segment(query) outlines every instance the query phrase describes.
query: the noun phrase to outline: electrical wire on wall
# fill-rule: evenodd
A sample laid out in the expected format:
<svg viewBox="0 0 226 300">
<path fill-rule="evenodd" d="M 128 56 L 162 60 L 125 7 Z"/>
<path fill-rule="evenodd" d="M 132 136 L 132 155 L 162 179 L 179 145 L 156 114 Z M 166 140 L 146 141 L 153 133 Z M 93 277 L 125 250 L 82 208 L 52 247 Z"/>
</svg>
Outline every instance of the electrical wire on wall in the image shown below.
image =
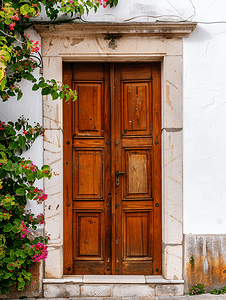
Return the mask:
<svg viewBox="0 0 226 300">
<path fill-rule="evenodd" d="M 183 15 L 170 1 L 171 0 L 167 0 L 167 1 L 170 5 L 180 16 L 176 15 L 148 15 L 150 14 L 136 16 L 123 20 L 123 22 L 129 22 L 136 19 L 141 18 L 151 18 L 156 20 L 156 22 L 182 22 L 193 21 L 193 19 L 196 15 L 196 9 L 194 3 L 190 0 L 189 1 L 191 4 L 193 9 L 193 13 L 187 18 L 185 19 Z M 210 22 L 200 21 L 195 21 L 196 23 L 205 24 L 225 24 L 226 22 L 226 21 L 222 20 L 223 21 L 214 21 Z M 174 21 L 176 20 L 167 20 L 161 21 L 160 18 L 165 18 L 167 17 L 171 17 L 179 19 L 180 20 Z M 84 20 L 81 16 L 80 19 L 82 22 L 87 23 L 93 22 L 94 21 L 90 21 Z"/>
</svg>

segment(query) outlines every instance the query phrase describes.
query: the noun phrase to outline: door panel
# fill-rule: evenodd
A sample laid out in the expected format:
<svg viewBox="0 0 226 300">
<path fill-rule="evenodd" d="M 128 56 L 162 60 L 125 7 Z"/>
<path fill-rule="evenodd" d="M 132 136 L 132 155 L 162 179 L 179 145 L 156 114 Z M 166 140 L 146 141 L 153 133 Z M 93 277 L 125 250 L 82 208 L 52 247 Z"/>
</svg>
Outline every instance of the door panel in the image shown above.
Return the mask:
<svg viewBox="0 0 226 300">
<path fill-rule="evenodd" d="M 124 152 L 125 154 L 125 192 L 124 199 L 130 198 L 131 199 L 139 198 L 139 200 L 143 198 L 151 198 L 151 171 L 152 173 L 151 165 L 151 149 L 141 149 L 139 146 L 139 150 L 135 149 L 131 149 L 125 148 Z"/>
<path fill-rule="evenodd" d="M 81 135 L 88 134 L 92 136 L 97 135 L 101 136 L 101 122 L 102 118 L 101 113 L 102 105 L 102 83 L 96 83 L 91 82 L 89 83 L 78 83 L 74 85 L 74 89 L 77 91 L 78 95 L 77 101 L 74 103 L 75 107 L 75 117 L 74 121 L 75 125 L 75 135 Z"/>
<path fill-rule="evenodd" d="M 130 82 L 130 83 L 125 82 L 122 86 L 123 92 L 123 104 L 122 108 L 123 112 L 123 135 L 137 135 L 144 134 L 148 135 L 149 133 L 150 116 L 149 105 L 149 83 L 134 83 Z"/>
<path fill-rule="evenodd" d="M 132 275 L 141 274 L 146 275 L 161 274 L 161 121 L 161 90 L 160 63 L 120 63 L 116 64 L 92 63 L 65 63 L 64 68 L 64 81 L 78 92 L 78 99 L 74 102 L 64 103 L 64 252 L 64 274 L 119 274 Z"/>
<path fill-rule="evenodd" d="M 154 209 L 152 193 L 153 187 L 152 164 L 153 141 L 152 122 L 153 118 L 152 79 L 152 68 L 147 69 L 147 65 L 139 64 L 118 64 L 116 67 L 115 76 L 116 86 L 120 87 L 115 96 L 115 101 L 116 111 L 122 112 L 117 116 L 118 120 L 115 131 L 116 141 L 116 170 L 126 173 L 121 175 L 119 183 L 116 189 L 116 202 L 118 207 L 116 211 L 116 239 L 117 243 L 116 252 L 116 268 L 117 274 L 141 274 L 146 275 L 153 274 L 153 236 L 154 228 L 153 217 Z M 137 72 L 132 72 L 132 65 L 133 65 Z M 143 78 L 144 74 L 146 74 L 145 83 Z M 144 206 L 147 200 L 148 205 Z"/>
<path fill-rule="evenodd" d="M 99 150 L 95 149 L 95 152 L 93 149 L 89 150 L 80 150 L 74 149 L 73 168 L 73 199 L 77 200 L 84 197 L 84 200 L 94 200 L 98 199 L 103 200 L 103 150 Z"/>
</svg>

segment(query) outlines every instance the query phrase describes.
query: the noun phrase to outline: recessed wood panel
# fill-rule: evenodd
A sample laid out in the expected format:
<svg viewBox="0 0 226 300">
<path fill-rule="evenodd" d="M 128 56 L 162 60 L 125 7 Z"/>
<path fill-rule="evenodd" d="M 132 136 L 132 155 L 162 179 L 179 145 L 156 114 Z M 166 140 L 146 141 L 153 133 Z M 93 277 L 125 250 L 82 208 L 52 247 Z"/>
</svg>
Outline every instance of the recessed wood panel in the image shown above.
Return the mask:
<svg viewBox="0 0 226 300">
<path fill-rule="evenodd" d="M 148 218 L 149 217 L 147 212 L 143 212 L 145 213 L 125 213 L 125 257 L 129 258 L 136 257 L 147 257 L 148 255 L 148 237 L 149 239 L 148 231 L 148 227 L 149 223 Z"/>
<path fill-rule="evenodd" d="M 150 127 L 149 129 L 150 120 L 149 101 L 150 103 L 149 94 L 149 82 L 142 83 L 136 82 L 138 83 L 123 83 L 123 134 L 128 135 L 146 135 L 150 134 Z"/>
<path fill-rule="evenodd" d="M 79 261 L 74 261 L 73 266 L 74 271 L 73 274 L 76 275 L 101 275 L 105 274 L 105 266 L 104 261 L 82 261 L 82 263 Z"/>
<path fill-rule="evenodd" d="M 103 178 L 103 167 L 102 163 L 103 159 L 102 151 L 98 150 L 97 151 L 85 150 L 74 150 L 75 163 L 74 168 L 74 181 L 73 179 L 74 185 L 74 199 L 79 198 L 101 198 L 103 192 L 102 190 L 103 186 L 102 182 Z"/>
<path fill-rule="evenodd" d="M 125 176 L 126 197 L 151 197 L 151 149 L 147 149 L 143 150 L 125 149 L 125 160 L 126 178 Z"/>
<path fill-rule="evenodd" d="M 75 88 L 77 92 L 78 97 L 74 104 L 77 107 L 76 112 L 74 117 L 76 126 L 75 127 L 75 134 L 79 136 L 91 135 L 92 136 L 101 135 L 101 124 L 102 116 L 101 112 L 102 84 L 100 83 L 94 83 L 76 83 Z"/>
<path fill-rule="evenodd" d="M 77 233 L 78 233 L 77 241 L 78 241 L 77 247 L 78 251 L 78 257 L 83 256 L 99 256 L 100 258 L 101 252 L 101 245 L 100 241 L 101 237 L 101 224 L 100 213 L 78 213 L 77 215 L 78 229 Z"/>
<path fill-rule="evenodd" d="M 147 193 L 148 191 L 148 173 L 147 175 L 148 169 L 148 161 L 147 154 L 138 153 L 134 152 L 136 153 L 128 153 L 128 164 L 129 190 L 129 194 L 134 194 Z"/>
</svg>

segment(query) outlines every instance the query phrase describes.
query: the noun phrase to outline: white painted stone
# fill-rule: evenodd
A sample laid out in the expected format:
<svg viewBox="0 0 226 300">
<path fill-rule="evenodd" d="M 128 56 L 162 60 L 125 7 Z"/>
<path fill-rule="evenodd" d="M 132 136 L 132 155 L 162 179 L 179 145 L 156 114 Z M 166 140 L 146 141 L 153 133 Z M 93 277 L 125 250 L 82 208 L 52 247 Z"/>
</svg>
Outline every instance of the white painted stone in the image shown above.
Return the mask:
<svg viewBox="0 0 226 300">
<path fill-rule="evenodd" d="M 58 129 L 62 128 L 62 100 L 52 100 L 51 96 L 44 96 L 43 99 L 43 125 L 44 129 Z M 54 79 L 59 83 L 57 84 L 62 85 L 62 58 L 60 57 L 43 57 L 43 72 L 44 70 L 43 77 L 46 79 Z"/>
<path fill-rule="evenodd" d="M 57 284 L 66 283 L 82 283 L 83 281 L 83 275 L 77 275 L 69 276 L 71 275 L 67 275 L 63 276 L 63 278 L 57 279 L 43 279 L 43 283 L 50 283 L 48 284 L 55 283 L 59 283 Z"/>
<path fill-rule="evenodd" d="M 65 283 L 65 288 L 67 297 L 76 297 L 80 296 L 80 286 L 75 284 L 67 283 L 66 285 Z"/>
<path fill-rule="evenodd" d="M 169 279 L 178 280 L 182 279 L 182 245 L 177 245 L 179 246 L 166 246 L 164 250 L 165 259 L 163 263 L 167 265 L 164 267 L 165 277 Z"/>
<path fill-rule="evenodd" d="M 162 284 L 164 285 L 157 285 L 156 288 L 156 296 L 182 296 L 184 293 L 184 285 L 180 284 L 181 285 L 166 285 Z"/>
<path fill-rule="evenodd" d="M 145 276 L 145 282 L 149 284 L 161 284 L 166 283 L 164 284 L 170 283 L 170 281 L 165 279 L 161 276 L 157 275 L 153 275 L 149 276 Z"/>
<path fill-rule="evenodd" d="M 143 275 L 139 275 L 133 276 L 135 275 L 84 275 L 84 277 L 83 282 L 86 283 L 124 283 L 145 283 L 145 278 Z"/>
<path fill-rule="evenodd" d="M 81 286 L 81 296 L 84 297 L 110 297 L 111 295 L 111 286 L 107 285 L 83 285 L 85 286 Z"/>
<path fill-rule="evenodd" d="M 57 246 L 62 245 L 63 241 L 63 224 L 62 193 L 63 189 L 62 180 L 62 142 L 62 132 L 59 130 L 45 130 L 44 135 L 44 163 L 50 165 L 53 175 L 51 180 L 47 179 L 44 180 L 44 190 L 48 197 L 45 203 L 45 230 L 50 236 L 49 245 Z"/>
<path fill-rule="evenodd" d="M 63 251 L 62 246 L 58 246 L 54 247 L 53 246 L 49 246 L 48 249 L 48 256 L 46 260 L 45 261 L 45 278 L 62 278 L 63 274 L 63 263 L 62 265 L 63 259 Z"/>
<path fill-rule="evenodd" d="M 169 132 L 165 130 L 163 132 L 163 151 L 164 159 L 163 170 L 164 174 L 163 178 L 164 192 L 164 203 L 163 207 L 164 211 L 163 229 L 164 228 L 163 242 L 167 244 L 181 244 L 183 236 L 183 230 L 182 226 L 183 216 L 182 209 L 183 211 L 182 203 L 183 196 L 182 185 L 182 131 L 176 132 Z"/>
<path fill-rule="evenodd" d="M 183 121 L 182 107 L 183 103 L 182 98 L 182 66 L 183 60 L 182 56 L 171 56 L 165 55 L 163 63 L 163 69 L 164 83 L 163 87 L 164 93 L 163 98 L 164 96 L 163 109 L 163 128 L 183 128 Z"/>
<path fill-rule="evenodd" d="M 62 56 L 64 57 L 68 54 L 75 53 L 76 55 L 81 54 L 87 53 L 94 54 L 99 54 L 99 55 L 107 53 L 108 55 L 115 54 L 126 54 L 138 53 L 157 54 L 161 54 L 168 53 L 168 55 L 182 55 L 182 43 L 181 39 L 173 39 L 169 40 L 165 39 L 147 38 L 141 38 L 137 39 L 134 37 L 126 37 L 118 40 L 114 43 L 118 46 L 114 49 L 108 48 L 109 41 L 105 40 L 104 37 L 86 37 L 82 36 L 60 38 L 61 42 L 59 42 L 59 39 L 55 37 L 47 37 L 43 38 L 43 55 L 45 58 L 47 67 L 51 65 L 50 57 Z M 86 47 L 88 42 L 88 48 Z M 49 48 L 49 43 L 51 45 Z"/>
<path fill-rule="evenodd" d="M 112 288 L 112 296 L 115 297 L 154 297 L 155 293 L 155 289 L 149 286 L 145 285 L 129 285 L 131 286 L 125 285 L 114 285 Z"/>
<path fill-rule="evenodd" d="M 59 297 L 63 298 L 67 296 L 66 295 L 65 285 L 61 284 L 44 284 L 44 297 L 47 298 L 54 298 Z"/>
</svg>

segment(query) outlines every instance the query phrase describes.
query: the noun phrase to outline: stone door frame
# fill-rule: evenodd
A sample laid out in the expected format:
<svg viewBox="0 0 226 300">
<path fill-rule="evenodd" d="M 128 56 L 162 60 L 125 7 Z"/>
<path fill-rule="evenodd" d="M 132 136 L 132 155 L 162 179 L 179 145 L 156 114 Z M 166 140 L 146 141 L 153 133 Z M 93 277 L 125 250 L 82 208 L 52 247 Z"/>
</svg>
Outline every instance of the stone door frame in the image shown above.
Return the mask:
<svg viewBox="0 0 226 300">
<path fill-rule="evenodd" d="M 161 61 L 162 69 L 162 179 L 162 226 L 163 230 L 162 235 L 162 252 L 163 278 L 171 280 L 183 280 L 183 190 L 182 173 L 183 169 L 182 134 L 183 127 L 182 112 L 183 95 L 182 90 L 183 42 L 182 38 L 189 35 L 194 29 L 197 24 L 192 22 L 170 23 L 160 22 L 156 23 L 100 23 L 86 24 L 76 23 L 56 25 L 35 25 L 42 38 L 43 74 L 45 79 L 53 78 L 61 83 L 63 75 L 63 61 L 72 61 L 137 62 Z M 63 144 L 62 101 L 58 100 L 53 101 L 50 96 L 43 96 L 44 156 L 44 164 L 50 165 L 56 175 L 50 180 L 44 179 L 44 189 L 48 196 L 45 206 L 45 231 L 49 233 L 51 238 L 49 245 L 49 254 L 45 264 L 45 279 L 58 279 L 63 278 Z"/>
</svg>

